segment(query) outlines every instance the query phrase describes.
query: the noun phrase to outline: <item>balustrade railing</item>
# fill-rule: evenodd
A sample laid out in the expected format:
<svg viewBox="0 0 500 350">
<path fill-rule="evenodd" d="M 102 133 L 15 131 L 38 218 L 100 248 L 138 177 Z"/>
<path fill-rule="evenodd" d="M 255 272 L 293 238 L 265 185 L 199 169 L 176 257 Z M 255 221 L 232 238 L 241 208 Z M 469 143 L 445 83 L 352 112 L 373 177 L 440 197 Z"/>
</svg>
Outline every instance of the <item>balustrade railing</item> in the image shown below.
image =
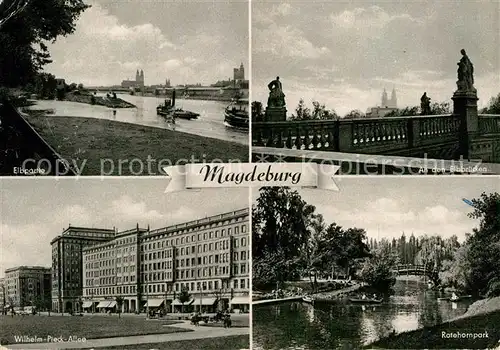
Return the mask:
<svg viewBox="0 0 500 350">
<path fill-rule="evenodd" d="M 479 114 L 478 117 L 478 130 L 480 134 L 500 134 L 500 115 L 498 114 Z"/>
<path fill-rule="evenodd" d="M 417 147 L 422 145 L 437 144 L 447 141 L 454 141 L 459 139 L 460 119 L 458 115 L 434 115 L 432 116 L 420 116 L 349 120 L 319 120 L 268 122 L 256 122 L 252 124 L 253 145 L 266 147 L 324 151 L 377 153 L 391 150 Z"/>
</svg>

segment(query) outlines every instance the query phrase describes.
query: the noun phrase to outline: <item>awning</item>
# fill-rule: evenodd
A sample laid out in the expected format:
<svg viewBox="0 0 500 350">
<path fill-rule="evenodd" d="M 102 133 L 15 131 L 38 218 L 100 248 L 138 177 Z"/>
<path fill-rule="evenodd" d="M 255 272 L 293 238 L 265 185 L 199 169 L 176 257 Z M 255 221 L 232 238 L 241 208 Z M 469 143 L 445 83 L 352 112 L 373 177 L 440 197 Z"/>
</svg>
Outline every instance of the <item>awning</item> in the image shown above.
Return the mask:
<svg viewBox="0 0 500 350">
<path fill-rule="evenodd" d="M 145 307 L 159 307 L 163 304 L 164 300 L 162 299 L 149 299 L 146 304 Z"/>
<path fill-rule="evenodd" d="M 213 305 L 216 301 L 218 299 L 214 298 L 202 298 L 200 303 L 200 299 L 196 299 L 194 302 L 194 305 Z"/>
<path fill-rule="evenodd" d="M 182 305 L 182 303 L 177 299 L 176 299 L 170 304 L 175 306 L 180 305 L 178 306 Z M 194 301 L 194 299 L 191 299 L 191 300 L 183 304 L 185 305 L 191 305 Z"/>
<path fill-rule="evenodd" d="M 109 304 L 111 302 L 107 301 L 101 301 L 97 306 L 97 308 L 106 308 Z"/>
<path fill-rule="evenodd" d="M 82 308 L 90 308 L 92 305 L 92 301 L 87 301 L 83 302 Z"/>
<path fill-rule="evenodd" d="M 112 308 L 116 306 L 116 301 L 111 301 L 107 307 L 108 308 Z"/>
<path fill-rule="evenodd" d="M 230 302 L 231 305 L 240 305 L 249 304 L 249 297 L 247 296 L 235 296 L 237 297 L 233 297 L 233 298 Z"/>
</svg>

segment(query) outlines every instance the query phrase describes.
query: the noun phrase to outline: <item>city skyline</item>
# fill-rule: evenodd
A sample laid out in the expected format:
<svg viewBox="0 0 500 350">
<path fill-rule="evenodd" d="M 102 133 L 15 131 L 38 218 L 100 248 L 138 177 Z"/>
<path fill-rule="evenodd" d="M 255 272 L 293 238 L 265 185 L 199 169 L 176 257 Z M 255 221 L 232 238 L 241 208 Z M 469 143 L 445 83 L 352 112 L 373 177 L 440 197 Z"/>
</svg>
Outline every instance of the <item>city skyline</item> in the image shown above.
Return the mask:
<svg viewBox="0 0 500 350">
<path fill-rule="evenodd" d="M 103 180 L 99 179 L 48 179 L 41 178 L 25 180 L 21 179 L 4 179 L 0 179 L 1 198 L 10 198 L 1 202 L 0 207 L 2 214 L 0 221 L 0 230 L 2 237 L 3 254 L 0 258 L 0 278 L 4 276 L 4 269 L 19 266 L 51 266 L 51 241 L 71 224 L 71 226 L 113 229 L 114 226 L 119 231 L 135 228 L 137 224 L 142 228 L 156 229 L 248 207 L 248 190 L 236 188 L 230 189 L 206 189 L 198 191 L 186 191 L 171 193 L 164 193 L 166 186 L 165 179 L 121 179 L 111 178 Z M 233 198 L 229 202 L 225 198 Z M 25 220 L 29 215 L 30 221 Z M 32 244 L 36 240 L 39 244 Z"/>
<path fill-rule="evenodd" d="M 75 32 L 67 37 L 58 39 L 55 43 L 48 45 L 53 62 L 45 67 L 45 71 L 63 78 L 68 82 L 82 83 L 87 86 L 108 86 L 119 85 L 122 80 L 133 78 L 137 69 L 144 69 L 146 85 L 164 84 L 166 78 L 171 79 L 173 85 L 199 83 L 208 85 L 232 76 L 233 68 L 239 66 L 240 62 L 248 67 L 248 3 L 243 1 L 229 2 L 215 2 L 184 0 L 144 2 L 136 0 L 124 2 L 99 0 L 87 1 L 92 7 L 86 10 L 77 22 Z"/>
<path fill-rule="evenodd" d="M 292 1 L 280 3 L 274 2 L 252 1 L 252 78 L 253 98 L 266 104 L 268 93 L 267 84 L 278 76 L 282 82 L 288 113 L 294 113 L 299 99 L 303 98 L 308 108 L 312 107 L 311 99 L 317 100 L 342 116 L 355 109 L 365 113 L 368 108 L 380 106 L 380 97 L 384 88 L 389 91 L 395 88 L 398 95 L 398 107 L 419 106 L 421 96 L 425 91 L 433 102 L 450 102 L 456 87 L 457 74 L 456 63 L 460 58 L 460 49 L 464 48 L 475 66 L 475 85 L 478 91 L 479 107 L 485 107 L 491 98 L 498 94 L 500 70 L 500 57 L 497 49 L 500 45 L 498 34 L 500 30 L 499 3 L 494 1 L 472 2 L 390 2 L 356 1 L 331 3 L 319 2 L 311 3 Z"/>
<path fill-rule="evenodd" d="M 334 180 L 339 188 L 339 192 L 314 189 L 297 189 L 303 200 L 316 207 L 316 212 L 322 214 L 327 225 L 335 223 L 345 229 L 354 227 L 366 230 L 368 239 L 385 239 L 400 238 L 403 232 L 408 237 L 413 233 L 415 237 L 437 235 L 447 239 L 455 234 L 462 243 L 466 233 L 472 233 L 472 229 L 479 226 L 479 220 L 468 218 L 467 214 L 474 210 L 464 202 L 463 198 L 470 200 L 480 197 L 483 191 L 487 193 L 498 191 L 498 177 L 450 176 L 424 176 L 408 177 L 390 176 L 386 177 L 344 176 L 338 178 L 334 176 Z M 254 200 L 259 196 L 258 191 L 253 191 Z"/>
</svg>

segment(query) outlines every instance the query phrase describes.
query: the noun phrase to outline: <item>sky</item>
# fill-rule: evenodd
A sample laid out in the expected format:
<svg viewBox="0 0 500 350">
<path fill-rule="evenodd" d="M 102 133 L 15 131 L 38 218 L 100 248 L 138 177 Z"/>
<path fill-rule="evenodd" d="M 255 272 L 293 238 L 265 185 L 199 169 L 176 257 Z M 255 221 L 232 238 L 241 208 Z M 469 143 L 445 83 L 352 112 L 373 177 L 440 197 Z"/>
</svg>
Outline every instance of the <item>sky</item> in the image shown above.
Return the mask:
<svg viewBox="0 0 500 350">
<path fill-rule="evenodd" d="M 47 65 L 45 70 L 70 82 L 81 83 L 87 86 L 101 86 L 118 85 L 125 79 L 135 79 L 136 70 L 144 69 L 145 85 L 164 84 L 168 77 L 173 85 L 191 83 L 211 84 L 233 76 L 233 69 L 242 63 L 248 69 L 249 25 L 249 6 L 247 1 L 238 0 L 230 1 L 186 0 L 86 0 L 92 7 L 83 12 L 76 25 L 76 32 L 66 37 L 60 37 L 49 48 L 53 63 Z"/>
<path fill-rule="evenodd" d="M 425 91 L 433 102 L 451 102 L 451 96 L 456 89 L 457 63 L 461 59 L 460 49 L 465 49 L 475 68 L 475 86 L 478 91 L 479 107 L 485 107 L 490 99 L 500 93 L 500 4 L 499 0 L 382 1 L 355 0 L 351 1 L 273 1 L 253 0 L 252 8 L 252 99 L 266 103 L 268 94 L 267 84 L 278 75 L 282 82 L 289 114 L 293 112 L 301 97 L 310 108 L 312 100 L 316 100 L 343 116 L 354 108 L 366 113 L 367 108 L 381 105 L 382 90 L 386 88 L 389 96 L 395 87 L 399 107 L 420 105 L 420 98 Z"/>
<path fill-rule="evenodd" d="M 347 229 L 355 227 L 365 229 L 369 238 L 386 239 L 399 238 L 404 232 L 407 237 L 413 233 L 416 237 L 437 234 L 446 239 L 456 234 L 459 241 L 464 241 L 466 233 L 472 233 L 472 229 L 479 226 L 478 220 L 468 218 L 467 213 L 473 212 L 473 208 L 464 202 L 463 198 L 470 200 L 480 197 L 483 191 L 487 193 L 499 192 L 500 177 L 496 176 L 443 176 L 345 176 L 333 177 L 339 188 L 339 192 L 314 189 L 298 189 L 299 194 L 307 203 L 316 206 L 316 212 L 322 214 L 327 224 L 335 223 Z M 258 198 L 258 191 L 253 191 L 253 199 Z"/>
<path fill-rule="evenodd" d="M 26 179 L 0 178 L 0 278 L 6 268 L 24 265 L 38 265 L 51 267 L 51 254 L 50 241 L 70 225 L 111 229 L 115 227 L 120 231 L 130 229 L 138 225 L 146 229 L 149 224 L 151 229 L 160 228 L 248 207 L 248 189 L 243 188 L 194 190 L 171 193 L 164 193 L 167 184 L 164 178 L 134 178 L 76 179 L 32 178 Z"/>
</svg>

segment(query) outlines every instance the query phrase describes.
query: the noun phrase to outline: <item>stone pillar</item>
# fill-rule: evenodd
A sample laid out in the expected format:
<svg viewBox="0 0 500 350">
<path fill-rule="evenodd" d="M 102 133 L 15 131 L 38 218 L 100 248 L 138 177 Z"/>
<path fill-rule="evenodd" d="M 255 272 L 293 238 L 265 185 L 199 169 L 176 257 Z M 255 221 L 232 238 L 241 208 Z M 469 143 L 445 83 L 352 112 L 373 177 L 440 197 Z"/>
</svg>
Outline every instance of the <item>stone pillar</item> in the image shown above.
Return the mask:
<svg viewBox="0 0 500 350">
<path fill-rule="evenodd" d="M 285 106 L 281 106 L 283 107 L 267 107 L 265 113 L 265 118 L 264 118 L 266 122 L 285 121 L 286 119 L 286 113 L 287 111 Z"/>
<path fill-rule="evenodd" d="M 476 91 L 456 91 L 452 97 L 453 103 L 453 114 L 460 116 L 459 146 L 459 154 L 462 155 L 465 160 L 473 158 L 474 156 L 471 148 L 473 139 L 475 138 L 478 132 L 478 112 L 477 103 L 478 99 Z"/>
</svg>

